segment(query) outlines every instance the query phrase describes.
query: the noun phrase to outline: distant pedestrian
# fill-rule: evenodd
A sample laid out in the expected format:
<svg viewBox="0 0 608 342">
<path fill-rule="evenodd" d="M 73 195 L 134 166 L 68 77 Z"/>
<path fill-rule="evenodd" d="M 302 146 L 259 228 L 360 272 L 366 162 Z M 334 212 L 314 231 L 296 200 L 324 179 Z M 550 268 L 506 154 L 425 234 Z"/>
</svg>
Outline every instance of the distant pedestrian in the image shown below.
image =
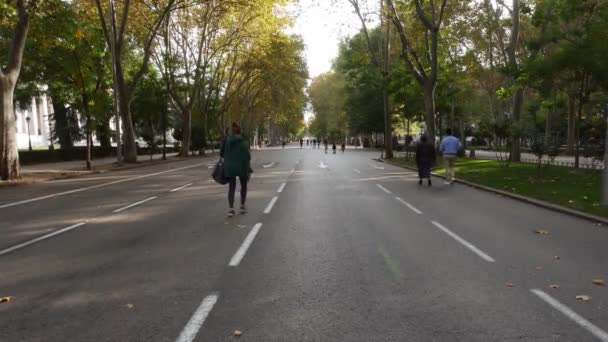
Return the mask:
<svg viewBox="0 0 608 342">
<path fill-rule="evenodd" d="M 445 184 L 452 184 L 454 180 L 455 176 L 455 165 L 458 153 L 461 146 L 459 139 L 452 135 L 452 129 L 449 127 L 446 131 L 446 136 L 442 140 L 440 146 L 440 152 L 442 153 L 445 165 L 446 173 L 446 180 Z"/>
<path fill-rule="evenodd" d="M 286 141 L 284 140 L 283 139 L 281 143 L 282 145 L 283 150 L 284 149 L 286 144 Z"/>
<path fill-rule="evenodd" d="M 243 214 L 247 212 L 246 206 L 247 190 L 247 186 L 251 170 L 250 165 L 251 157 L 248 144 L 241 134 L 241 128 L 236 122 L 232 124 L 232 134 L 226 139 L 220 155 L 224 160 L 224 172 L 229 181 L 228 199 L 229 205 L 228 216 L 231 217 L 235 215 L 234 204 L 237 177 L 239 178 L 240 186 L 240 192 L 241 200 L 240 213 Z"/>
<path fill-rule="evenodd" d="M 419 176 L 419 185 L 423 185 L 423 179 L 428 179 L 428 186 L 432 186 L 431 175 L 431 169 L 436 159 L 436 155 L 434 146 L 428 143 L 428 140 L 426 136 L 422 136 L 419 143 L 416 147 L 416 163 L 418 168 Z"/>
<path fill-rule="evenodd" d="M 346 146 L 345 142 L 342 142 L 341 146 L 341 150 L 343 154 L 345 151 Z"/>
<path fill-rule="evenodd" d="M 326 155 L 328 152 L 328 141 L 326 137 L 323 141 L 325 150 Z"/>
<path fill-rule="evenodd" d="M 332 148 L 333 154 L 336 154 L 337 147 L 335 142 L 332 143 Z"/>
<path fill-rule="evenodd" d="M 300 137 L 300 142 L 301 150 L 303 148 L 303 144 L 304 140 L 301 138 Z"/>
</svg>

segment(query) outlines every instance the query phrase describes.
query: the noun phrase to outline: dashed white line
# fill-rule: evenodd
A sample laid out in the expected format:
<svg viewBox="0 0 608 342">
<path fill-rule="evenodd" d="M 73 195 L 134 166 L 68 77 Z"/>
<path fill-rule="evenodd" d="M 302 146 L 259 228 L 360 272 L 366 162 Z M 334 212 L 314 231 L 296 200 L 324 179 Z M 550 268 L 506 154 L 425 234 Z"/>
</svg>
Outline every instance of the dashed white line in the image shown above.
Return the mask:
<svg viewBox="0 0 608 342">
<path fill-rule="evenodd" d="M 114 210 L 113 213 L 119 213 L 123 211 L 131 208 L 142 204 L 155 199 L 159 197 L 158 196 L 154 196 L 144 200 L 136 202 L 121 208 Z"/>
<path fill-rule="evenodd" d="M 403 204 L 416 213 L 416 214 L 421 215 L 423 214 L 422 211 L 421 211 L 412 205 L 401 198 L 400 197 L 396 197 L 395 199 Z"/>
<path fill-rule="evenodd" d="M 494 259 L 487 254 L 476 247 L 472 244 L 467 241 L 451 231 L 439 223 L 435 221 L 431 221 L 431 223 L 448 235 L 461 244 L 479 256 L 479 257 L 488 262 L 494 263 L 496 259 Z"/>
<path fill-rule="evenodd" d="M 229 266 L 233 267 L 237 267 L 240 263 L 255 238 L 262 226 L 262 223 L 257 223 L 252 229 L 247 236 L 239 248 L 233 256 L 229 262 Z"/>
<path fill-rule="evenodd" d="M 282 193 L 285 188 L 287 184 L 288 183 L 282 183 L 278 190 L 277 189 L 277 193 Z"/>
<path fill-rule="evenodd" d="M 30 245 L 34 244 L 43 240 L 48 239 L 60 234 L 73 230 L 86 224 L 88 222 L 82 222 L 63 228 L 53 232 L 39 237 L 19 244 L 6 249 L 0 251 L 0 255 L 4 255 L 23 248 Z"/>
<path fill-rule="evenodd" d="M 273 207 L 277 201 L 278 199 L 278 197 L 276 196 L 272 198 L 272 199 L 264 211 L 264 214 L 268 214 L 272 211 Z"/>
<path fill-rule="evenodd" d="M 375 185 L 387 194 L 391 194 L 392 192 L 386 188 L 379 184 L 377 184 Z"/>
<path fill-rule="evenodd" d="M 220 294 L 214 293 L 205 298 L 195 312 L 176 340 L 176 342 L 192 342 L 196 337 L 200 329 L 204 323 L 207 317 L 217 302 Z"/>
<path fill-rule="evenodd" d="M 190 183 L 185 185 L 171 190 L 170 192 L 176 192 L 186 188 L 194 184 L 192 183 Z"/>
<path fill-rule="evenodd" d="M 353 171 L 358 174 L 361 174 L 361 171 L 357 169 L 354 169 Z"/>
<path fill-rule="evenodd" d="M 608 342 L 608 333 L 595 325 L 578 314 L 548 294 L 543 291 L 539 289 L 531 289 L 530 291 L 544 301 L 573 321 L 596 337 L 603 342 Z"/>
<path fill-rule="evenodd" d="M 386 168 L 378 166 L 377 166 L 373 164 L 369 163 L 368 164 L 368 165 L 376 169 L 380 170 L 384 170 Z"/>
<path fill-rule="evenodd" d="M 99 188 L 130 181 L 154 176 L 177 171 L 196 167 L 201 166 L 206 164 L 204 163 L 197 164 L 185 167 L 173 169 L 165 171 L 143 175 L 115 181 L 96 185 L 62 192 L 57 193 L 35 198 L 20 201 L 6 204 L 0 205 L 0 209 L 11 207 L 52 198 L 71 194 L 85 191 Z"/>
</svg>

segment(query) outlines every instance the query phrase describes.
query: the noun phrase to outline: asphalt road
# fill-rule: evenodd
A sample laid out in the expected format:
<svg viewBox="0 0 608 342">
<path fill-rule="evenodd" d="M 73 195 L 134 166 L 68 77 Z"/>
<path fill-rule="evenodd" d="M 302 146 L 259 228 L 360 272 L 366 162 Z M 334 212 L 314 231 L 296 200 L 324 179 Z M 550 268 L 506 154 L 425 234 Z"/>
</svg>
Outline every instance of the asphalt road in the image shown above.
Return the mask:
<svg viewBox="0 0 608 342">
<path fill-rule="evenodd" d="M 282 341 L 608 341 L 608 286 L 593 285 L 592 279 L 608 279 L 608 228 L 463 186 L 445 186 L 437 178 L 433 187 L 419 187 L 414 173 L 373 160 L 379 153 L 349 150 L 335 155 L 289 145 L 284 151 L 278 148 L 254 152 L 254 176 L 251 180 L 247 214 L 227 219 L 226 188 L 215 184 L 209 176 L 215 158 L 211 157 L 27 186 L 0 189 L 0 297 L 11 296 L 11 301 L 0 304 L 0 341 Z M 589 301 L 577 300 L 578 294 L 592 297 Z"/>
</svg>

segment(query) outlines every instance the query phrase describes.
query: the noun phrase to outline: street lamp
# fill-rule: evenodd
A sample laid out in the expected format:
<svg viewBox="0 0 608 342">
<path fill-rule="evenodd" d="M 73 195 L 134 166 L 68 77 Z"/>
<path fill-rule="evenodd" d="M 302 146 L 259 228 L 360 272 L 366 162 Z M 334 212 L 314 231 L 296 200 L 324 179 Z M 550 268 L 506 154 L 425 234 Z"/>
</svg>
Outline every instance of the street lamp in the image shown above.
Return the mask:
<svg viewBox="0 0 608 342">
<path fill-rule="evenodd" d="M 26 116 L 27 127 L 28 135 L 29 151 L 32 151 L 31 137 L 30 130 L 30 122 L 31 118 L 28 116 L 27 118 Z"/>
</svg>

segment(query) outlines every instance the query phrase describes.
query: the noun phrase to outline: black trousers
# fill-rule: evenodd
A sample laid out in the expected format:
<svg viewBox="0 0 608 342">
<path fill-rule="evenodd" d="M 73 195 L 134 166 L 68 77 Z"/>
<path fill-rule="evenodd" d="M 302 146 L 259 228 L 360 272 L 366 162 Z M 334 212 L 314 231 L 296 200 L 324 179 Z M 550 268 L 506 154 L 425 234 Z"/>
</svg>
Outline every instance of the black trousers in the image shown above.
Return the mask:
<svg viewBox="0 0 608 342">
<path fill-rule="evenodd" d="M 229 186 L 228 199 L 230 208 L 234 208 L 234 204 L 236 187 L 236 177 L 229 177 Z M 239 177 L 240 185 L 241 205 L 245 205 L 247 194 L 247 187 L 248 177 Z"/>
</svg>

